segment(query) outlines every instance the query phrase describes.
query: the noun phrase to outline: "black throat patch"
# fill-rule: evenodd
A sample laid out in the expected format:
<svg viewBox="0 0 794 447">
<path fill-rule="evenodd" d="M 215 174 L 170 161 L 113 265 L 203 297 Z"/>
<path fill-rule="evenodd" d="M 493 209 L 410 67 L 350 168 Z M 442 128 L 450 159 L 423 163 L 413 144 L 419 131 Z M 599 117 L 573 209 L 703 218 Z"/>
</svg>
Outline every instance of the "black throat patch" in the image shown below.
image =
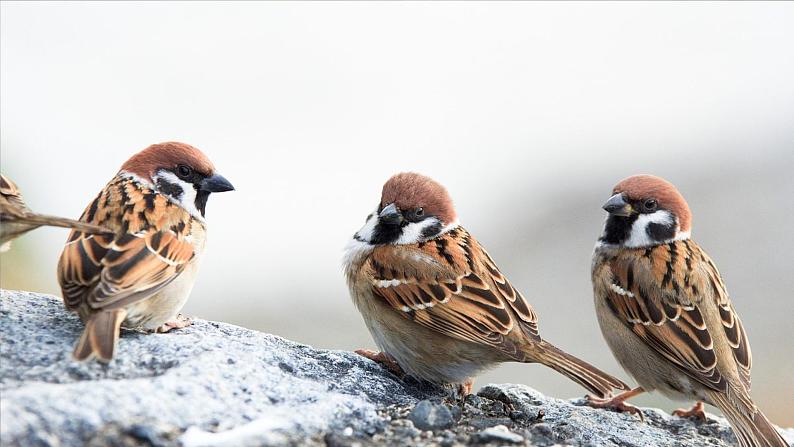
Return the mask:
<svg viewBox="0 0 794 447">
<path fill-rule="evenodd" d="M 199 189 L 196 194 L 195 203 L 196 208 L 200 211 L 202 217 L 205 217 L 205 210 L 206 206 L 210 193 L 211 192 L 204 191 Z"/>
<path fill-rule="evenodd" d="M 613 245 L 617 245 L 630 238 L 632 225 L 637 220 L 638 216 L 636 213 L 629 216 L 621 216 L 609 215 L 606 222 L 604 233 L 598 240 L 602 242 Z"/>
<path fill-rule="evenodd" d="M 387 244 L 397 241 L 402 234 L 402 226 L 399 224 L 385 224 L 381 222 L 378 222 L 373 231 L 372 240 L 369 242 L 374 245 Z"/>
</svg>

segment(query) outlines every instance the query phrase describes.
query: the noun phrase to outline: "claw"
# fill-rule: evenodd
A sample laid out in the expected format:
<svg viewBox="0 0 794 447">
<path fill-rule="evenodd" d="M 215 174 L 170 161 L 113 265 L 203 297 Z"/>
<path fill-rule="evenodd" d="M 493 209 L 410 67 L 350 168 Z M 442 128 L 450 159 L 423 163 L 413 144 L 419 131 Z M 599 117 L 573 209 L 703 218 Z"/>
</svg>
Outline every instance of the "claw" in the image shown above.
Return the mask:
<svg viewBox="0 0 794 447">
<path fill-rule="evenodd" d="M 691 409 L 677 409 L 672 412 L 672 415 L 684 418 L 694 417 L 700 420 L 705 422 L 707 419 L 704 409 L 704 404 L 702 401 L 698 401 Z"/>
<path fill-rule="evenodd" d="M 632 390 L 627 391 L 610 398 L 601 398 L 590 395 L 586 396 L 585 400 L 587 405 L 594 408 L 600 408 L 607 409 L 619 412 L 624 412 L 638 415 L 641 421 L 644 422 L 644 415 L 640 409 L 633 405 L 626 403 L 625 400 L 645 391 L 640 387 Z"/>
<path fill-rule="evenodd" d="M 468 395 L 472 393 L 473 385 L 473 379 L 470 379 L 465 382 L 458 385 L 458 391 L 463 398 Z"/>
<path fill-rule="evenodd" d="M 361 349 L 354 351 L 355 353 L 378 363 L 379 363 L 385 367 L 390 371 L 399 377 L 405 376 L 404 372 L 397 362 L 391 356 L 384 352 L 378 352 L 366 349 Z"/>
<path fill-rule="evenodd" d="M 455 396 L 459 407 L 463 410 L 465 405 L 466 396 L 472 394 L 473 385 L 474 379 L 468 379 L 467 381 L 462 383 L 458 385 L 457 390 L 457 396 Z"/>
<path fill-rule="evenodd" d="M 155 333 L 166 333 L 174 329 L 181 329 L 190 326 L 192 323 L 192 318 L 185 316 L 179 313 L 174 320 L 168 321 L 159 327 L 155 329 Z"/>
</svg>

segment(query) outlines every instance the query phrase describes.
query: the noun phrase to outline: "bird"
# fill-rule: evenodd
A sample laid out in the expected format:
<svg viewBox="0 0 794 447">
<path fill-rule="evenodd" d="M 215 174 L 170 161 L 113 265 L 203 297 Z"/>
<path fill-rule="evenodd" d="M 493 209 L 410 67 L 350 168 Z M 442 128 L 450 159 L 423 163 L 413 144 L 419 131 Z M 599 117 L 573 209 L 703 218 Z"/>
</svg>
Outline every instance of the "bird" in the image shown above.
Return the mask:
<svg viewBox="0 0 794 447">
<path fill-rule="evenodd" d="M 28 208 L 17 185 L 5 175 L 0 174 L 0 225 L 0 252 L 8 251 L 12 240 L 24 234 L 41 226 L 51 226 L 77 229 L 88 234 L 100 234 L 109 231 L 103 227 L 71 219 L 35 213 Z"/>
<path fill-rule="evenodd" d="M 178 314 L 191 293 L 205 246 L 206 232 L 205 210 L 209 194 L 234 190 L 232 184 L 217 172 L 205 154 L 188 144 L 177 142 L 166 142 L 152 145 L 132 156 L 86 208 L 79 220 L 104 226 L 114 230 L 111 235 L 92 235 L 75 229 L 69 236 L 59 260 L 57 274 L 66 309 L 78 314 L 86 326 L 73 351 L 73 357 L 79 361 L 94 358 L 101 363 L 109 363 L 115 354 L 121 326 L 153 332 L 165 332 L 190 325 L 191 320 Z"/>
<path fill-rule="evenodd" d="M 674 185 L 662 178 L 650 175 L 635 175 L 620 181 L 603 207 L 608 214 L 602 233 L 595 246 L 592 262 L 592 280 L 596 313 L 603 336 L 618 362 L 638 383 L 638 387 L 608 399 L 588 398 L 592 406 L 634 412 L 639 411 L 625 400 L 644 392 L 657 391 L 672 399 L 696 401 L 691 410 L 676 409 L 675 416 L 705 418 L 703 403 L 709 403 L 720 409 L 729 422 L 741 446 L 789 446 L 750 397 L 752 357 L 747 335 L 714 262 L 698 244 L 691 239 L 692 214 L 685 199 Z"/>
<path fill-rule="evenodd" d="M 543 364 L 555 370 L 599 396 L 610 396 L 613 390 L 627 390 L 626 384 L 558 348 L 540 337 L 536 312 L 519 291 L 511 284 L 479 242 L 460 224 L 450 196 L 444 186 L 419 173 L 407 172 L 394 175 L 383 186 L 380 202 L 346 247 L 343 265 L 350 294 L 380 351 L 358 350 L 358 354 L 382 363 L 398 374 L 405 374 L 439 385 L 452 385 L 463 396 L 471 392 L 474 377 L 485 369 L 507 361 Z"/>
</svg>

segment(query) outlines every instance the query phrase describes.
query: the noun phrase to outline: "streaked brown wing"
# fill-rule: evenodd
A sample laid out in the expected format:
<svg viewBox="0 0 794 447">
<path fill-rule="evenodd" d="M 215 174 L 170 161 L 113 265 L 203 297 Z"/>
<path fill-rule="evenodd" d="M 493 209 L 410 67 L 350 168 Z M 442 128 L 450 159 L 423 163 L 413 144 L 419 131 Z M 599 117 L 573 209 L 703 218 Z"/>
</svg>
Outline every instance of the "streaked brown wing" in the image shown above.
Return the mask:
<svg viewBox="0 0 794 447">
<path fill-rule="evenodd" d="M 74 310 L 86 303 L 91 309 L 115 309 L 152 295 L 179 275 L 194 255 L 194 249 L 188 238 L 191 230 L 191 218 L 188 213 L 147 188 L 127 179 L 111 182 L 87 208 L 81 219 L 117 230 L 117 235 L 88 235 L 79 231 L 72 231 L 60 259 L 58 273 L 65 304 L 68 309 Z"/>
<path fill-rule="evenodd" d="M 718 307 L 721 321 L 726 337 L 732 349 L 733 355 L 741 378 L 748 391 L 751 389 L 752 354 L 746 332 L 730 300 L 726 288 L 716 267 L 710 258 L 695 243 L 689 242 L 695 247 L 706 275 L 708 287 L 711 291 Z"/>
<path fill-rule="evenodd" d="M 744 331 L 728 299 L 716 268 L 697 245 L 690 241 L 679 241 L 669 244 L 641 250 L 627 256 L 618 256 L 609 263 L 613 275 L 606 298 L 611 310 L 651 347 L 689 376 L 708 387 L 717 390 L 726 390 L 727 382 L 717 368 L 717 358 L 714 349 L 712 336 L 700 310 L 703 306 L 718 305 L 723 316 L 723 326 L 729 339 L 734 339 L 734 355 L 740 368 L 746 368 L 746 381 L 749 385 L 750 351 Z"/>
<path fill-rule="evenodd" d="M 390 247 L 390 251 L 403 250 L 400 256 L 393 256 L 389 260 L 384 253 L 375 253 L 370 260 L 373 272 L 373 294 L 382 299 L 407 318 L 441 333 L 463 340 L 496 347 L 515 357 L 518 351 L 513 339 L 517 336 L 512 330 L 518 325 L 521 329 L 519 337 L 539 341 L 536 315 L 523 297 L 499 271 L 492 260 L 476 241 L 463 228 L 457 228 L 432 241 L 407 247 Z"/>
<path fill-rule="evenodd" d="M 177 277 L 194 255 L 193 246 L 170 231 L 158 231 L 136 235 L 125 235 L 114 240 L 101 236 L 84 236 L 70 243 L 65 248 L 58 268 L 67 308 L 74 309 L 84 300 L 93 309 L 112 309 L 125 306 L 139 299 L 148 297 Z"/>
</svg>

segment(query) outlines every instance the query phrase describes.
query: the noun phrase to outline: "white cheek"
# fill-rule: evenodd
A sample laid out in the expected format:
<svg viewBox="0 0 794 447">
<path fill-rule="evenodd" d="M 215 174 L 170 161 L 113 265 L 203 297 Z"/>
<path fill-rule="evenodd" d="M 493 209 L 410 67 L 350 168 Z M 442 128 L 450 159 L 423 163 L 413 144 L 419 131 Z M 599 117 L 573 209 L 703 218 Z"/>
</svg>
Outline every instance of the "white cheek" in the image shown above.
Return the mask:
<svg viewBox="0 0 794 447">
<path fill-rule="evenodd" d="M 399 245 L 416 243 L 426 239 L 426 238 L 422 236 L 424 230 L 437 224 L 440 222 L 435 218 L 428 218 L 419 222 L 411 223 L 403 227 L 401 236 L 394 243 Z"/>
<path fill-rule="evenodd" d="M 373 250 L 374 246 L 366 242 L 357 240 L 352 237 L 344 249 L 344 253 L 342 261 L 343 268 L 346 270 L 350 269 L 361 257 L 366 255 Z"/>
<path fill-rule="evenodd" d="M 374 234 L 374 231 L 378 221 L 377 214 L 377 209 L 371 214 L 369 215 L 365 224 L 355 235 L 354 239 L 358 239 L 360 241 L 370 242 Z"/>
<path fill-rule="evenodd" d="M 647 231 L 648 225 L 652 223 L 663 224 L 669 225 L 674 219 L 672 215 L 666 210 L 660 210 L 650 214 L 640 214 L 633 224 L 631 229 L 630 236 L 623 245 L 634 248 L 650 246 L 659 244 L 659 242 L 650 238 Z"/>
<path fill-rule="evenodd" d="M 350 268 L 360 257 L 365 255 L 371 251 L 374 247 L 370 242 L 372 238 L 377 221 L 377 209 L 369 215 L 365 224 L 349 241 L 344 249 L 343 266 L 346 269 Z"/>
<path fill-rule="evenodd" d="M 173 173 L 166 171 L 160 171 L 155 176 L 155 182 L 157 178 L 162 178 L 169 183 L 181 186 L 183 193 L 178 201 L 172 197 L 164 194 L 168 199 L 176 203 L 191 214 L 194 217 L 202 221 L 205 220 L 196 206 L 195 203 L 197 192 L 193 184 L 184 181 L 180 179 Z"/>
</svg>

